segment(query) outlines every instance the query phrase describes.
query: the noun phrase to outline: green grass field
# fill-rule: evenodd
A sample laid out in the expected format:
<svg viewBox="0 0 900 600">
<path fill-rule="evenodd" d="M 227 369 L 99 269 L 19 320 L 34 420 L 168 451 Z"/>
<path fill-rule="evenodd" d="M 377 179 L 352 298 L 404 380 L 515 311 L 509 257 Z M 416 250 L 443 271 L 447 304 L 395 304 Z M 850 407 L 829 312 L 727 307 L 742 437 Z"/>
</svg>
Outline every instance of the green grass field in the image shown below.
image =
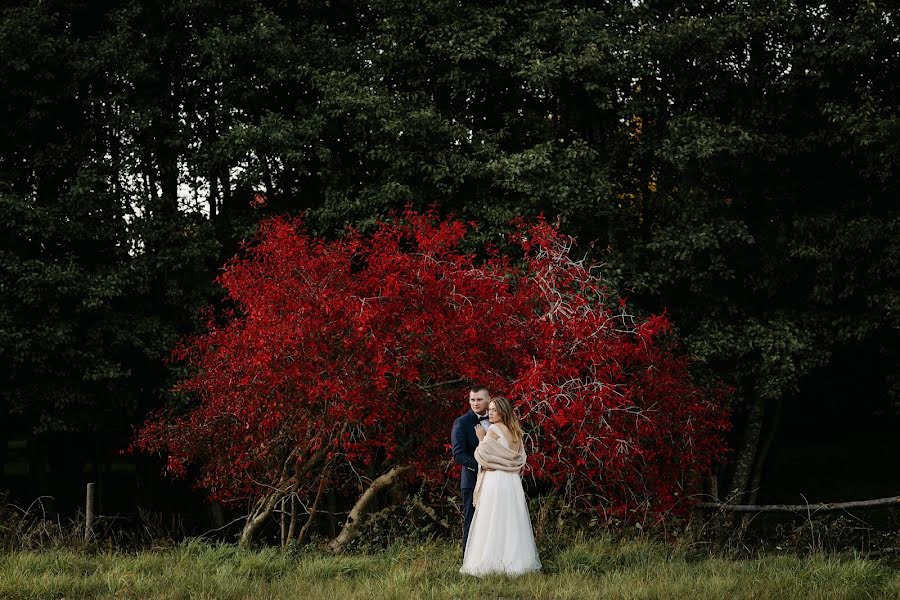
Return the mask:
<svg viewBox="0 0 900 600">
<path fill-rule="evenodd" d="M 130 553 L 86 553 L 70 551 L 16 552 L 0 556 L 0 599 L 31 599 L 132 598 L 139 599 L 280 599 L 319 598 L 341 600 L 356 598 L 392 599 L 573 598 L 633 599 L 753 599 L 900 598 L 900 571 L 887 563 L 850 556 L 769 556 L 753 559 L 731 559 L 647 541 L 617 541 L 596 538 L 558 550 L 543 548 L 544 572 L 512 579 L 499 576 L 477 580 L 458 573 L 460 558 L 457 548 L 445 543 L 395 547 L 378 554 L 331 556 L 318 552 L 284 553 L 274 549 L 243 551 L 231 546 L 189 542 L 171 550 Z"/>
</svg>

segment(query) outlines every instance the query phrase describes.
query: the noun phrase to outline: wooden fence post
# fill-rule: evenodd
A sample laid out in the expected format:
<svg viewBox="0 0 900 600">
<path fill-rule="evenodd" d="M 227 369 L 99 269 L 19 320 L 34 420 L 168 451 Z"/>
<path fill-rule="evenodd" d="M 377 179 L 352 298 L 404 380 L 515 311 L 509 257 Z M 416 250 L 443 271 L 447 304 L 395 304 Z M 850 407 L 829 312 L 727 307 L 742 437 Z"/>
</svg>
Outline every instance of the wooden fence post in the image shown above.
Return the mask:
<svg viewBox="0 0 900 600">
<path fill-rule="evenodd" d="M 84 536 L 85 542 L 90 542 L 93 538 L 93 525 L 95 517 L 95 483 L 91 482 L 92 483 L 87 483 L 86 496 L 85 525 L 85 531 Z"/>
</svg>

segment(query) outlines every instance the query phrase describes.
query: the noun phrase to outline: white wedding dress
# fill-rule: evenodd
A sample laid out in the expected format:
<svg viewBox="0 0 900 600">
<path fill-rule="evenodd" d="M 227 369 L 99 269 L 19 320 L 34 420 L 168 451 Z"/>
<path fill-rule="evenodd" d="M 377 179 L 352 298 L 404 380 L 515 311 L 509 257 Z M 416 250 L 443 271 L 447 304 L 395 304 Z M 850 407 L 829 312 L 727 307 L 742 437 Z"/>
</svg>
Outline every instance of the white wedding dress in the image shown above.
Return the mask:
<svg viewBox="0 0 900 600">
<path fill-rule="evenodd" d="M 461 573 L 479 576 L 490 574 L 520 575 L 527 572 L 540 570 L 541 566 L 535 542 L 527 504 L 520 474 L 502 471 L 491 471 L 483 474 L 484 479 L 468 537 Z M 501 445 L 510 449 L 509 443 L 500 428 L 492 424 L 488 431 L 496 431 Z"/>
</svg>

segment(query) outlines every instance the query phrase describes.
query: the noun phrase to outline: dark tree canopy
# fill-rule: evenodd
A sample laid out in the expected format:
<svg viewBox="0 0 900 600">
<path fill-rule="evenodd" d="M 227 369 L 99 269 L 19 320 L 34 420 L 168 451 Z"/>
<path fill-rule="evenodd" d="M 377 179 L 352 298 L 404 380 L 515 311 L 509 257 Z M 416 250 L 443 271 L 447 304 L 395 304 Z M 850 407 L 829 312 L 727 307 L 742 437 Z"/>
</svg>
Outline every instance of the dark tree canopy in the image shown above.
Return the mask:
<svg viewBox="0 0 900 600">
<path fill-rule="evenodd" d="M 553 1 L 503 3 L 393 2 L 128 1 L 117 3 L 33 1 L 6 2 L 0 12 L 0 111 L 0 356 L 8 374 L 0 388 L 0 419 L 22 431 L 129 429 L 164 400 L 176 374 L 160 363 L 175 340 L 197 326 L 196 308 L 216 298 L 211 279 L 265 215 L 303 212 L 312 232 L 335 237 L 350 223 L 365 230 L 393 209 L 432 206 L 481 223 L 480 240 L 500 243 L 512 217 L 542 213 L 588 245 L 636 305 L 650 312 L 666 307 L 704 377 L 728 380 L 739 388 L 737 422 L 748 443 L 734 463 L 734 489 L 748 488 L 765 457 L 764 431 L 775 428 L 780 404 L 801 395 L 806 382 L 865 349 L 875 398 L 865 408 L 894 414 L 900 388 L 900 223 L 898 171 L 900 152 L 900 13 L 891 3 L 757 1 L 580 3 Z"/>
</svg>

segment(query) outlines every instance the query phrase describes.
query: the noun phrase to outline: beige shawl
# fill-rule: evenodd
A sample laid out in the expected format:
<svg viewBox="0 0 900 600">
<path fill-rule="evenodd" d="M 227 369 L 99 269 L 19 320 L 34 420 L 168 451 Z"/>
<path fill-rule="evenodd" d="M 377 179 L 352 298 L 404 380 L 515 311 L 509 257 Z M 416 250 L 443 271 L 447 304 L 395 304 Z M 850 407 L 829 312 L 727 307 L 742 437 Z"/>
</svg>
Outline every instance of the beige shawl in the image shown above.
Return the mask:
<svg viewBox="0 0 900 600">
<path fill-rule="evenodd" d="M 494 470 L 518 473 L 524 467 L 526 460 L 526 455 L 523 444 L 517 452 L 505 447 L 496 439 L 486 435 L 480 442 L 474 453 L 474 457 L 481 467 L 486 467 Z M 486 472 L 481 468 L 478 473 L 473 498 L 473 506 L 477 505 Z"/>
</svg>

